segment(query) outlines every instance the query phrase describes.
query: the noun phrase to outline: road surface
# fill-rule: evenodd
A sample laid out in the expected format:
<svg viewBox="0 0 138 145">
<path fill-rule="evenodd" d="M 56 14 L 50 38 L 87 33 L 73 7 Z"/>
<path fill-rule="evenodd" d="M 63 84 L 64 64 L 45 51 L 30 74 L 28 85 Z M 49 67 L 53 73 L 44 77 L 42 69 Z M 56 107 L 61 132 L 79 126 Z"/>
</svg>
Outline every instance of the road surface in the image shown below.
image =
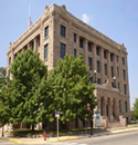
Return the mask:
<svg viewBox="0 0 138 145">
<path fill-rule="evenodd" d="M 60 143 L 53 143 L 49 144 L 47 143 L 44 145 L 138 145 L 138 132 L 132 132 L 130 133 L 118 134 L 114 135 L 110 135 L 95 137 L 85 137 L 78 140 L 71 141 Z M 5 141 L 0 141 L 0 145 L 14 145 L 16 144 L 9 143 Z M 25 145 L 32 145 L 28 143 L 28 144 Z"/>
</svg>

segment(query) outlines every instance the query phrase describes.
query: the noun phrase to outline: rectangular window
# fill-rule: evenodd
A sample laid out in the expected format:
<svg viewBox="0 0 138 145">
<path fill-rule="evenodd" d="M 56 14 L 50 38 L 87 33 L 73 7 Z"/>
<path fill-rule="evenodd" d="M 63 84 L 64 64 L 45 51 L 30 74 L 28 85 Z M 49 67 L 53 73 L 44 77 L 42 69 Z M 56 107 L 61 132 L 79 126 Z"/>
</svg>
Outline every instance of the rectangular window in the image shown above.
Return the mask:
<svg viewBox="0 0 138 145">
<path fill-rule="evenodd" d="M 114 68 L 115 67 L 111 66 L 111 76 L 114 77 Z"/>
<path fill-rule="evenodd" d="M 63 58 L 64 58 L 64 57 L 66 54 L 66 44 L 62 43 L 60 43 L 60 57 Z"/>
<path fill-rule="evenodd" d="M 93 43 L 92 42 L 88 42 L 88 51 L 91 52 L 92 52 Z"/>
<path fill-rule="evenodd" d="M 80 44 L 80 48 L 84 48 L 85 46 L 85 39 L 81 37 L 80 38 L 79 42 Z"/>
<path fill-rule="evenodd" d="M 47 43 L 44 47 L 44 60 L 47 60 L 48 58 L 48 45 Z"/>
<path fill-rule="evenodd" d="M 64 25 L 60 25 L 60 34 L 62 37 L 66 37 L 66 27 Z"/>
<path fill-rule="evenodd" d="M 114 60 L 114 54 L 112 52 L 110 55 L 110 61 L 113 62 Z"/>
<path fill-rule="evenodd" d="M 100 46 L 96 46 L 96 52 L 97 56 L 100 56 L 101 51 L 101 47 Z"/>
<path fill-rule="evenodd" d="M 49 26 L 46 26 L 44 32 L 44 36 L 46 40 L 48 37 L 49 30 Z"/>
<path fill-rule="evenodd" d="M 119 67 L 117 65 L 117 74 L 119 78 Z"/>
<path fill-rule="evenodd" d="M 75 32 L 73 38 L 74 36 L 74 41 L 76 44 L 77 40 L 77 34 Z"/>
<path fill-rule="evenodd" d="M 101 71 L 101 65 L 100 61 L 97 61 L 97 72 L 100 73 Z"/>
<path fill-rule="evenodd" d="M 88 61 L 89 69 L 92 70 L 93 66 L 92 57 L 88 57 Z"/>
<path fill-rule="evenodd" d="M 104 59 L 107 59 L 108 55 L 108 51 L 106 50 L 104 50 Z"/>
<path fill-rule="evenodd" d="M 127 95 L 127 86 L 128 85 L 124 84 L 124 94 Z"/>
<path fill-rule="evenodd" d="M 125 65 L 125 59 L 126 58 L 122 57 L 122 64 Z"/>
<path fill-rule="evenodd" d="M 99 77 L 97 80 L 98 85 L 99 84 L 101 84 L 101 79 Z"/>
<path fill-rule="evenodd" d="M 105 75 L 108 75 L 107 64 L 104 65 Z"/>
<path fill-rule="evenodd" d="M 127 71 L 123 70 L 123 79 L 126 80 L 126 72 Z"/>
<path fill-rule="evenodd" d="M 77 55 L 77 51 L 74 47 L 74 57 L 78 56 Z"/>
</svg>

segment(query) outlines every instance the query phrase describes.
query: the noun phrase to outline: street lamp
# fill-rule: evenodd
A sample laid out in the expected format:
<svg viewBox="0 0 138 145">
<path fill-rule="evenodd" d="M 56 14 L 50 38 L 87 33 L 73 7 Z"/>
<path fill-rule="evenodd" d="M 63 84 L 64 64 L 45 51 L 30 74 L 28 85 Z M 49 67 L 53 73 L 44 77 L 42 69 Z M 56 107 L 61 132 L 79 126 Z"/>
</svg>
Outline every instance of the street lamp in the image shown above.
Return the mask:
<svg viewBox="0 0 138 145">
<path fill-rule="evenodd" d="M 57 133 L 57 139 L 59 136 L 59 124 L 60 112 L 56 111 L 55 113 L 56 121 Z"/>
</svg>

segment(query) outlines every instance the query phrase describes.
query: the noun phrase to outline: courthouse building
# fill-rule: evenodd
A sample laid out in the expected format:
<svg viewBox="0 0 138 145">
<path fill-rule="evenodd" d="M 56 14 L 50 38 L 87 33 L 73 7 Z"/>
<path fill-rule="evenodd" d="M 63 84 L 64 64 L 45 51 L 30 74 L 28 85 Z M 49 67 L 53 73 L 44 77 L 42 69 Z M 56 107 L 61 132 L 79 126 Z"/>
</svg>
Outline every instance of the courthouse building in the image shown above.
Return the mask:
<svg viewBox="0 0 138 145">
<path fill-rule="evenodd" d="M 65 55 L 70 55 L 75 56 L 83 55 L 86 63 L 89 69 L 90 77 L 91 81 L 96 82 L 96 88 L 95 92 L 97 97 L 97 110 L 101 115 L 105 119 L 109 120 L 111 122 L 118 121 L 124 118 L 128 120 L 130 119 L 130 112 L 129 89 L 128 74 L 127 55 L 127 51 L 124 45 L 118 43 L 114 41 L 110 38 L 106 36 L 92 27 L 88 25 L 72 15 L 70 12 L 68 12 L 65 6 L 59 6 L 54 4 L 51 6 L 46 7 L 44 12 L 42 16 L 33 24 L 28 28 L 26 32 L 21 35 L 15 42 L 11 43 L 8 53 L 8 60 L 9 64 L 8 68 L 10 68 L 10 65 L 16 56 L 21 52 L 27 49 L 31 49 L 35 52 L 39 54 L 39 56 L 48 67 L 49 70 L 53 68 L 59 58 L 64 58 Z"/>
</svg>

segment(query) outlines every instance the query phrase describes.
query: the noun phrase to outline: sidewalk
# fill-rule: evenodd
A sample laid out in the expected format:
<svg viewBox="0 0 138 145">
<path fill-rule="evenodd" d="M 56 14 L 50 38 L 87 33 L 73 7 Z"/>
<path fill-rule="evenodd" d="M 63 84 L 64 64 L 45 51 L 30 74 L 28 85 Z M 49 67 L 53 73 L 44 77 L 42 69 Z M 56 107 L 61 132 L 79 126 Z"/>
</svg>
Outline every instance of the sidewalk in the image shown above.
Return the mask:
<svg viewBox="0 0 138 145">
<path fill-rule="evenodd" d="M 30 143 L 28 144 L 42 145 L 51 143 L 62 142 L 67 141 L 76 140 L 88 137 L 88 133 L 87 135 L 85 134 L 86 135 L 74 136 L 62 136 L 58 138 L 56 137 L 52 137 L 48 138 L 45 142 L 43 138 L 44 137 L 34 138 L 8 138 L 9 141 L 16 144 L 25 144 Z M 102 132 L 98 132 L 93 135 L 93 137 L 95 137 L 109 135 L 117 134 L 122 133 L 126 133 L 136 131 L 138 131 L 138 125 L 127 125 L 129 126 L 125 127 L 112 128 Z"/>
</svg>

